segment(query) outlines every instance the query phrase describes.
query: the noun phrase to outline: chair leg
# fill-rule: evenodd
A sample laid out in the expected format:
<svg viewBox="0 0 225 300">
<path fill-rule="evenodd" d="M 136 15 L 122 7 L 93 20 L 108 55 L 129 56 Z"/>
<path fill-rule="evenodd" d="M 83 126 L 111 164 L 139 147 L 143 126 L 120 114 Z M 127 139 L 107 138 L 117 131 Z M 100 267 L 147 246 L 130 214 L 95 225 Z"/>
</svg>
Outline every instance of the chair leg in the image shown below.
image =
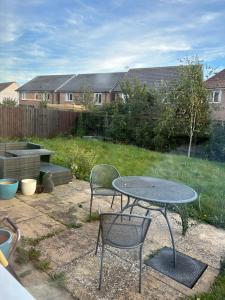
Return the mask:
<svg viewBox="0 0 225 300">
<path fill-rule="evenodd" d="M 98 236 L 97 237 L 97 241 L 95 254 L 96 256 L 97 254 L 99 244 L 100 234 L 100 226 L 99 224 Z"/>
<path fill-rule="evenodd" d="M 142 287 L 142 253 L 143 245 L 141 245 L 140 248 L 140 252 L 139 256 L 140 260 L 140 265 L 139 280 L 139 293 L 141 293 Z"/>
<path fill-rule="evenodd" d="M 90 205 L 90 209 L 89 218 L 91 222 L 92 207 L 93 198 L 93 194 L 91 193 Z"/>
<path fill-rule="evenodd" d="M 99 291 L 101 288 L 102 284 L 102 280 L 103 266 L 104 251 L 104 246 L 102 243 L 102 250 L 101 257 L 100 270 L 99 285 Z"/>
<path fill-rule="evenodd" d="M 114 199 L 115 199 L 115 195 L 114 194 L 112 200 L 111 205 L 111 209 L 113 207 Z"/>
<path fill-rule="evenodd" d="M 121 212 L 123 208 L 123 197 L 121 193 Z"/>
</svg>

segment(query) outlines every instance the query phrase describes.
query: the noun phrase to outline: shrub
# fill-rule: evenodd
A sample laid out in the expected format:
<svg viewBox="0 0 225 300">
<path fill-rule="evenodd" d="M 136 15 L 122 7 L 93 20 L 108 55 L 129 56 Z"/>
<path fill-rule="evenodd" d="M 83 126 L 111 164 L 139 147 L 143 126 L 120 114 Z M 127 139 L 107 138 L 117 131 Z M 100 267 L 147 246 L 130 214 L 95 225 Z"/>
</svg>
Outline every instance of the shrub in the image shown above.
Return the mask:
<svg viewBox="0 0 225 300">
<path fill-rule="evenodd" d="M 14 99 L 10 97 L 5 97 L 3 100 L 1 105 L 5 107 L 16 107 L 17 105 L 17 101 Z"/>
<path fill-rule="evenodd" d="M 41 100 L 39 103 L 39 108 L 47 108 L 48 104 L 47 100 Z"/>
<path fill-rule="evenodd" d="M 67 164 L 71 169 L 73 174 L 77 179 L 81 179 L 88 180 L 90 175 L 91 170 L 95 163 L 96 158 L 95 156 L 95 152 L 93 151 L 84 151 L 84 150 L 77 147 L 77 148 L 70 150 L 68 154 L 67 160 Z"/>
</svg>

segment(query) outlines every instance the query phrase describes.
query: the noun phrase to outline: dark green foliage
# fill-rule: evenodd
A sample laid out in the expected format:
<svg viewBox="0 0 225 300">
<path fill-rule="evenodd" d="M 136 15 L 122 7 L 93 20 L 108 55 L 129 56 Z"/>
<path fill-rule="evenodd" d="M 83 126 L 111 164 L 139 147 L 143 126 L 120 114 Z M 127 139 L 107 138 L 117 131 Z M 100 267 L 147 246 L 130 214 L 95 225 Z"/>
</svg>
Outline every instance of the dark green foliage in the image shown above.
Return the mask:
<svg viewBox="0 0 225 300">
<path fill-rule="evenodd" d="M 117 142 L 129 143 L 148 148 L 153 148 L 153 130 L 156 119 L 156 112 L 159 112 L 157 99 L 158 95 L 155 90 L 149 91 L 146 86 L 141 84 L 138 80 L 134 80 L 134 82 L 130 82 L 125 80 L 121 85 L 125 100 L 119 99 L 111 104 L 107 104 L 99 108 L 95 108 L 90 112 L 82 113 L 79 117 L 77 126 L 76 135 L 80 136 L 85 135 L 100 136 L 106 139 L 111 139 Z"/>
<path fill-rule="evenodd" d="M 9 107 L 16 107 L 17 105 L 17 101 L 14 99 L 10 97 L 5 97 L 0 105 L 0 106 Z"/>
</svg>

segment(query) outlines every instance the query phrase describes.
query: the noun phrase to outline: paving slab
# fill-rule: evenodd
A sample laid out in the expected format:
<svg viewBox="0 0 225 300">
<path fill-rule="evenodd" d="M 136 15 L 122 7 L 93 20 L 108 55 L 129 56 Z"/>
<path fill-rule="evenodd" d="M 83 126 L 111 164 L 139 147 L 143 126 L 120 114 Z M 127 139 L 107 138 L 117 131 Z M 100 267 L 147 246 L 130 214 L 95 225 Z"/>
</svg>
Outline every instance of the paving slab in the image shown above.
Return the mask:
<svg viewBox="0 0 225 300">
<path fill-rule="evenodd" d="M 7 208 L 0 208 L 0 218 L 4 218 L 3 217 L 8 215 L 14 222 L 19 224 L 20 223 L 23 221 L 25 221 L 42 215 L 44 216 L 43 214 L 29 206 L 24 203 L 20 202 L 17 199 L 18 203 L 14 204 L 14 205 Z"/>
<path fill-rule="evenodd" d="M 53 284 L 50 280 L 49 276 L 43 272 L 36 270 L 31 263 L 23 266 L 15 264 L 14 268 L 21 281 L 24 286 L 35 298 L 35 299 L 40 300 L 74 300 L 74 297 L 71 296 L 69 292 L 64 289 L 60 288 L 59 288 Z"/>
<path fill-rule="evenodd" d="M 200 224 L 193 230 L 189 231 L 185 237 L 180 240 L 177 244 L 177 249 L 182 252 L 193 257 L 202 261 L 215 268 L 220 268 L 220 262 L 222 258 L 225 258 L 225 231 L 221 229 L 216 228 L 213 226 L 205 224 Z"/>
<path fill-rule="evenodd" d="M 101 291 L 98 290 L 100 258 L 92 253 L 89 254 L 77 261 L 69 265 L 67 265 L 65 269 L 67 276 L 67 288 L 74 296 L 80 299 L 136 299 L 162 299 L 162 295 L 165 295 L 165 291 L 168 297 L 164 299 L 178 299 L 182 294 L 169 287 L 169 286 L 157 280 L 150 274 L 149 274 L 144 267 L 143 274 L 143 291 L 141 296 L 138 292 L 138 280 L 139 270 L 133 265 L 119 258 L 115 255 L 107 251 L 105 252 L 103 283 Z"/>
<path fill-rule="evenodd" d="M 33 239 L 42 237 L 47 235 L 56 231 L 65 230 L 67 226 L 65 226 L 49 217 L 49 216 L 43 214 L 43 215 L 24 221 L 19 224 L 19 227 L 21 231 L 21 235 L 24 237 L 29 238 L 33 238 Z"/>
<path fill-rule="evenodd" d="M 86 254 L 92 251 L 95 247 L 96 243 L 95 239 L 92 239 L 85 235 L 77 229 L 73 229 L 69 230 L 66 230 L 58 234 L 53 237 L 41 241 L 37 247 L 42 253 L 42 258 L 47 259 L 53 262 L 53 268 L 65 265 L 80 257 L 82 257 Z"/>
</svg>

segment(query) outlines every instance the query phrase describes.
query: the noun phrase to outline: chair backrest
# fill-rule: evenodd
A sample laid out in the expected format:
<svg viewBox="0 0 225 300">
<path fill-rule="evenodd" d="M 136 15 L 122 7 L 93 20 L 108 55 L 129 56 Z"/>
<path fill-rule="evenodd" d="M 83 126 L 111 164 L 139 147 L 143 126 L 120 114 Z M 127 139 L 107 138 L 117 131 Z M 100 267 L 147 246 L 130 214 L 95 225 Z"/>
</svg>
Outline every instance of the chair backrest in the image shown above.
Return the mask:
<svg viewBox="0 0 225 300">
<path fill-rule="evenodd" d="M 112 185 L 112 181 L 117 178 L 121 176 L 120 175 L 118 171 L 114 166 L 106 164 L 99 164 L 101 165 L 97 165 L 92 168 L 90 176 L 90 182 L 91 186 L 97 187 L 108 188 L 113 188 Z"/>
<path fill-rule="evenodd" d="M 101 213 L 100 216 L 100 224 L 103 244 L 108 244 L 115 247 L 122 248 L 132 248 L 137 246 L 143 244 L 144 241 L 151 222 L 150 214 L 143 216 L 135 214 L 121 213 Z"/>
</svg>

